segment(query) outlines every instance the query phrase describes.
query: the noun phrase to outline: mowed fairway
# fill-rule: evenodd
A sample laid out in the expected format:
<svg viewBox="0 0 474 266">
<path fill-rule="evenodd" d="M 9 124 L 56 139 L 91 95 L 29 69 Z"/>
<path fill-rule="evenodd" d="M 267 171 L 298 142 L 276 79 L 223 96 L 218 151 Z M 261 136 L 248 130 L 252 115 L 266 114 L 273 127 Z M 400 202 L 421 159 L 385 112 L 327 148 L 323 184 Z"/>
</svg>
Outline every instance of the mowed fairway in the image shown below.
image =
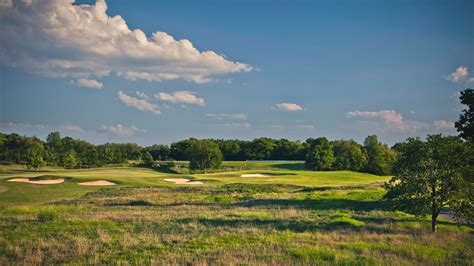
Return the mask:
<svg viewBox="0 0 474 266">
<path fill-rule="evenodd" d="M 299 264 L 338 265 L 472 265 L 474 258 L 472 247 L 474 243 L 473 230 L 470 226 L 458 226 L 449 221 L 441 219 L 438 234 L 429 233 L 429 219 L 419 219 L 401 212 L 391 212 L 381 199 L 386 192 L 380 185 L 389 178 L 347 171 L 323 172 L 302 171 L 300 163 L 266 163 L 226 162 L 223 167 L 232 166 L 231 172 L 189 175 L 171 174 L 140 168 L 104 168 L 85 170 L 50 169 L 45 172 L 4 171 L 0 176 L 0 265 L 17 264 L 186 264 L 263 264 L 286 265 Z M 63 184 L 45 185 L 7 182 L 13 178 L 29 177 L 66 178 Z M 183 178 L 204 181 L 203 185 L 177 185 L 164 179 Z M 102 180 L 114 182 L 116 186 L 98 187 L 79 186 L 79 182 Z M 240 177 L 244 174 L 263 174 L 258 177 Z"/>
</svg>

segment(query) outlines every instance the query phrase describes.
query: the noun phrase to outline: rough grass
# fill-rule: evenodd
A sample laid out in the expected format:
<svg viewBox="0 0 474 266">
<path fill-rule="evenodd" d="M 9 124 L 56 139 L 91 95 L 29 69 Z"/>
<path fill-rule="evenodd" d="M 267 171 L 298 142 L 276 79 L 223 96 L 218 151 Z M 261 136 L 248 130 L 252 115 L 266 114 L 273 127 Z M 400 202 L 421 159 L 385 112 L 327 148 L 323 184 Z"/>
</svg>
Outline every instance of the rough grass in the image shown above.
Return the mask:
<svg viewBox="0 0 474 266">
<path fill-rule="evenodd" d="M 281 170 L 296 175 L 278 176 L 281 182 L 274 183 L 258 180 L 254 183 L 240 180 L 231 173 L 229 177 L 220 177 L 216 174 L 195 177 L 217 180 L 209 185 L 199 186 L 178 186 L 158 181 L 165 175 L 147 169 L 103 169 L 101 173 L 110 175 L 100 178 L 121 182 L 119 186 L 103 188 L 85 188 L 74 183 L 97 176 L 93 171 L 81 176 L 70 170 L 72 179 L 65 183 L 47 187 L 50 198 L 45 197 L 35 204 L 10 196 L 10 204 L 0 204 L 0 265 L 65 264 L 205 264 L 340 265 L 473 265 L 474 255 L 472 247 L 474 243 L 473 228 L 466 226 L 459 226 L 447 221 L 440 221 L 438 234 L 431 234 L 429 219 L 418 220 L 404 213 L 390 211 L 381 200 L 385 192 L 380 186 L 372 184 L 372 177 L 368 176 L 364 182 L 346 184 L 348 176 L 339 177 L 336 173 L 334 182 L 343 186 L 327 186 L 319 179 L 310 184 L 301 185 L 299 178 L 311 178 L 298 171 Z M 32 184 L 7 184 L 9 190 L 0 194 L 9 193 L 13 187 L 20 185 L 15 194 L 25 189 L 31 194 L 24 193 L 23 198 L 35 198 Z M 56 197 L 57 193 L 66 193 L 68 197 Z M 316 172 L 313 178 L 317 180 L 320 173 Z M 225 178 L 235 179 L 240 182 L 229 181 Z M 121 176 L 112 176 L 119 171 Z M 128 177 L 127 172 L 135 177 Z"/>
</svg>

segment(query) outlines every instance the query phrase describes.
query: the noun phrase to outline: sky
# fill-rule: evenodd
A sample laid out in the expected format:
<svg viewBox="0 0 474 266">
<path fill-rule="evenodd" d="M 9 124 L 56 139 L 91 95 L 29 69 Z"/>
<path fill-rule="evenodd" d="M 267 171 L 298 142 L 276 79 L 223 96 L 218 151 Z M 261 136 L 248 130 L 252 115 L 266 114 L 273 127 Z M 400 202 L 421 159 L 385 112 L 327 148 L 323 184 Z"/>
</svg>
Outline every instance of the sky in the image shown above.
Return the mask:
<svg viewBox="0 0 474 266">
<path fill-rule="evenodd" d="M 116 142 L 134 142 L 142 145 L 165 144 L 191 137 L 199 138 L 252 139 L 258 137 L 285 138 L 295 140 L 325 136 L 331 139 L 352 139 L 362 142 L 366 136 L 374 134 L 390 145 L 408 138 L 438 133 L 457 134 L 454 125 L 463 107 L 459 102 L 459 91 L 474 86 L 474 1 L 245 1 L 138 1 L 0 0 L 0 132 L 34 135 L 44 139 L 52 131 L 95 143 Z"/>
</svg>

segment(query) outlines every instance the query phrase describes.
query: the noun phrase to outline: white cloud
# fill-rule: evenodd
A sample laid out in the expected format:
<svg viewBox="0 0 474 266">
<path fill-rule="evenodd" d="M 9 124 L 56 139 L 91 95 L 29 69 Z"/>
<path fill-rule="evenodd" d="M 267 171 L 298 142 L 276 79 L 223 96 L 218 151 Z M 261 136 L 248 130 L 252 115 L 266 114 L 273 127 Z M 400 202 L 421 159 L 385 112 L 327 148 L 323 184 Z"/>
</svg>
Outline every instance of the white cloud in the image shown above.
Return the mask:
<svg viewBox="0 0 474 266">
<path fill-rule="evenodd" d="M 54 77 L 90 78 L 92 76 L 98 78 L 108 75 L 112 72 L 131 80 L 141 79 L 151 81 L 180 78 L 199 83 L 212 81 L 214 75 L 252 71 L 252 66 L 232 61 L 213 51 L 198 51 L 188 39 L 176 40 L 168 33 L 157 31 L 147 37 L 141 29 L 130 29 L 124 19 L 119 15 L 111 17 L 106 13 L 107 7 L 105 0 L 98 0 L 94 5 L 76 4 L 74 0 L 34 0 L 28 1 L 16 0 L 10 1 L 2 0 L 0 7 L 0 63 L 14 68 Z"/>
<path fill-rule="evenodd" d="M 132 107 L 138 109 L 142 111 L 149 111 L 157 115 L 161 113 L 157 105 L 143 99 L 139 99 L 134 97 L 129 96 L 121 91 L 120 92 L 119 90 L 118 95 L 121 101 L 125 103 L 128 107 Z"/>
<path fill-rule="evenodd" d="M 426 125 L 420 122 L 414 121 L 409 121 L 404 119 L 402 115 L 393 110 L 381 110 L 373 112 L 367 111 L 357 111 L 349 112 L 345 115 L 350 118 L 363 118 L 371 120 L 380 121 L 384 124 L 378 128 L 384 131 L 399 132 L 403 133 L 416 131 L 426 127 Z"/>
<path fill-rule="evenodd" d="M 300 111 L 304 109 L 299 105 L 294 103 L 279 103 L 274 106 L 273 109 L 287 111 L 295 112 L 293 111 Z"/>
<path fill-rule="evenodd" d="M 149 98 L 145 93 L 138 91 L 136 91 L 137 96 L 140 98 L 148 100 Z"/>
<path fill-rule="evenodd" d="M 76 125 L 63 125 L 61 126 L 60 127 L 60 128 L 67 131 L 71 131 L 81 133 L 85 132 L 80 126 Z"/>
<path fill-rule="evenodd" d="M 91 88 L 100 89 L 104 86 L 103 85 L 102 83 L 92 79 L 80 78 L 73 82 L 76 84 L 80 87 L 86 87 Z"/>
<path fill-rule="evenodd" d="M 136 133 L 140 132 L 144 132 L 144 130 L 142 130 L 133 125 L 131 126 L 125 126 L 121 124 L 116 124 L 118 125 L 109 125 L 111 126 L 101 125 L 99 128 L 99 132 L 107 132 L 120 137 L 131 137 L 135 135 Z"/>
<path fill-rule="evenodd" d="M 222 125 L 225 127 L 235 129 L 248 129 L 252 128 L 252 125 L 249 123 L 226 123 Z"/>
<path fill-rule="evenodd" d="M 455 83 L 464 83 L 462 82 L 469 83 L 473 83 L 474 81 L 474 77 L 468 77 L 469 75 L 468 67 L 460 66 L 452 73 L 445 77 L 446 79 Z"/>
<path fill-rule="evenodd" d="M 215 114 L 217 113 L 209 113 L 205 115 L 209 117 L 213 117 L 220 120 L 223 119 L 231 119 L 242 120 L 246 120 L 247 118 L 247 114 L 243 113 L 234 113 L 230 114 L 222 113 Z"/>
<path fill-rule="evenodd" d="M 194 95 L 195 94 L 194 92 L 186 91 L 178 91 L 170 93 L 158 92 L 160 93 L 153 95 L 158 99 L 164 101 L 168 101 L 173 103 L 190 104 L 204 106 L 205 102 L 203 98 L 199 98 Z"/>
<path fill-rule="evenodd" d="M 437 130 L 438 129 L 454 129 L 455 127 L 454 122 L 452 122 L 445 120 L 436 120 L 433 122 Z"/>
</svg>

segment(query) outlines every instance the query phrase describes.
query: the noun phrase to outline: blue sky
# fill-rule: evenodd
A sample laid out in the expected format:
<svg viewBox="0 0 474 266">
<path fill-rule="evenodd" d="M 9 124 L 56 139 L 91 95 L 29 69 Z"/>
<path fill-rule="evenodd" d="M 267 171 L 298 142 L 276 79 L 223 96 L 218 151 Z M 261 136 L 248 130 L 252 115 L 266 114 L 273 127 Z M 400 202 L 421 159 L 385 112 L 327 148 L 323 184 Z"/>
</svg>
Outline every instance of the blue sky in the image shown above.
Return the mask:
<svg viewBox="0 0 474 266">
<path fill-rule="evenodd" d="M 411 136 L 423 136 L 433 133 L 456 134 L 452 123 L 457 120 L 461 109 L 456 93 L 474 84 L 474 1 L 468 1 L 302 1 L 109 1 L 105 4 L 86 1 L 89 7 L 81 6 L 83 0 L 73 6 L 62 0 L 23 3 L 0 0 L 0 131 L 45 137 L 52 130 L 96 143 L 111 142 L 136 142 L 140 144 L 167 143 L 190 137 L 251 139 L 263 136 L 303 140 L 309 137 L 325 136 L 331 139 L 354 139 L 361 142 L 368 134 L 376 134 L 390 145 Z"/>
</svg>

